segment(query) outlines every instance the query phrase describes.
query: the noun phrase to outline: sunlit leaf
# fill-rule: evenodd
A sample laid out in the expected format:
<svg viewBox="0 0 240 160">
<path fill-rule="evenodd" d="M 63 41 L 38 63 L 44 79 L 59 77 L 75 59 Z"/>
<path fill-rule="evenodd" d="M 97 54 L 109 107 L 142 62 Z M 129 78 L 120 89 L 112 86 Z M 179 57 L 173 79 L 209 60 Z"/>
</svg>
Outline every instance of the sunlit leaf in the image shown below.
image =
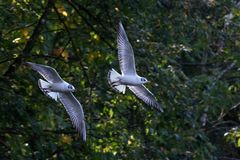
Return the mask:
<svg viewBox="0 0 240 160">
<path fill-rule="evenodd" d="M 60 138 L 61 138 L 61 142 L 67 144 L 71 144 L 73 140 L 72 139 L 70 136 L 62 134 Z"/>
</svg>

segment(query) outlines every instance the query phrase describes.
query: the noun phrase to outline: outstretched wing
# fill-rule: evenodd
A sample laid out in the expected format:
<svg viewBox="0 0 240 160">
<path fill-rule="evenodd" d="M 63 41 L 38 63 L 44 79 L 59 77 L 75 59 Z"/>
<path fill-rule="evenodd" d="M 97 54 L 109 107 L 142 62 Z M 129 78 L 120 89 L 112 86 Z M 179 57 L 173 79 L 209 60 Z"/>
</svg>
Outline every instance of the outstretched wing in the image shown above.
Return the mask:
<svg viewBox="0 0 240 160">
<path fill-rule="evenodd" d="M 85 125 L 84 114 L 81 104 L 79 102 L 71 92 L 59 92 L 59 99 L 64 106 L 66 110 L 69 115 L 72 122 L 77 131 L 81 134 L 84 141 L 86 141 L 86 129 Z"/>
<path fill-rule="evenodd" d="M 157 101 L 154 95 L 143 85 L 138 85 L 140 86 L 128 86 L 129 88 L 138 98 L 142 100 L 147 104 L 157 109 L 158 111 L 163 112 L 163 110 L 161 106 Z"/>
<path fill-rule="evenodd" d="M 63 82 L 62 78 L 59 75 L 55 69 L 49 66 L 37 64 L 30 62 L 26 62 L 32 69 L 36 71 L 45 79 L 49 82 L 54 83 Z"/>
<path fill-rule="evenodd" d="M 134 54 L 132 47 L 129 41 L 123 26 L 121 22 L 119 24 L 119 28 L 117 40 L 118 53 L 118 57 L 120 65 L 120 67 L 122 74 L 127 75 L 136 75 L 135 63 Z"/>
</svg>

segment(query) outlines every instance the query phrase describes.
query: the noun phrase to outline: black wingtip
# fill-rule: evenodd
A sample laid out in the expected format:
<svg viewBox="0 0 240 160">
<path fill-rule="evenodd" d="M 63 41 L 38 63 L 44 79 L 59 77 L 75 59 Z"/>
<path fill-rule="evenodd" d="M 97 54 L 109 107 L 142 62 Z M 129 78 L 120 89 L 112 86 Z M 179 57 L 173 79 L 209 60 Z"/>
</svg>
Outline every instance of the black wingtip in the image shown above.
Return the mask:
<svg viewBox="0 0 240 160">
<path fill-rule="evenodd" d="M 151 106 L 154 107 L 158 112 L 163 113 L 164 111 L 162 105 L 157 102 Z"/>
<path fill-rule="evenodd" d="M 86 125 L 84 120 L 81 120 L 77 126 L 71 118 L 72 123 L 75 128 L 77 132 L 80 136 L 85 143 L 86 141 Z"/>
<path fill-rule="evenodd" d="M 119 21 L 119 26 L 123 26 L 121 21 Z"/>
<path fill-rule="evenodd" d="M 123 25 L 121 21 L 119 21 L 119 33 L 122 29 L 124 32 L 124 28 Z"/>
<path fill-rule="evenodd" d="M 33 69 L 35 69 L 36 66 L 38 66 L 40 65 L 32 62 L 25 62 L 25 64 Z"/>
<path fill-rule="evenodd" d="M 25 65 L 30 66 L 34 65 L 34 63 L 30 62 L 25 62 Z"/>
<path fill-rule="evenodd" d="M 86 135 L 82 135 L 82 138 L 85 143 L 86 141 Z"/>
<path fill-rule="evenodd" d="M 160 106 L 158 106 L 157 110 L 158 108 L 158 112 L 159 110 L 162 114 L 164 112 L 163 108 Z"/>
<path fill-rule="evenodd" d="M 26 62 L 25 64 L 33 69 L 33 70 L 37 71 L 37 67 L 40 65 L 35 63 L 30 62 Z"/>
</svg>

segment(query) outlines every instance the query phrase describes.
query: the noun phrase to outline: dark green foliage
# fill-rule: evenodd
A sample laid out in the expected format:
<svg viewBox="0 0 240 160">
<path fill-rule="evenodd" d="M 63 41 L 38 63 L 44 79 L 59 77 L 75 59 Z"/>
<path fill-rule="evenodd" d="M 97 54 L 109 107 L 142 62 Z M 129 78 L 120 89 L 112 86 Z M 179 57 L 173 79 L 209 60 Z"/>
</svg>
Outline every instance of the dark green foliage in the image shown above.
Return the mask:
<svg viewBox="0 0 240 160">
<path fill-rule="evenodd" d="M 235 0 L 196 0 L 173 1 L 168 0 L 106 1 L 71 0 L 67 1 L 44 0 L 40 1 L 22 0 L 8 0 L 0 2 L 0 102 L 0 159 L 142 159 L 201 160 L 206 159 L 210 160 L 240 158 L 239 149 L 240 145 L 239 114 L 240 87 L 239 82 L 240 74 L 239 70 L 240 30 L 240 7 Z M 114 68 L 119 71 L 116 42 L 118 23 L 121 19 L 134 50 L 138 73 L 152 82 L 146 85 L 156 96 L 164 107 L 164 113 L 158 113 L 138 99 L 128 89 L 126 95 L 118 94 L 111 89 L 107 82 L 107 74 L 109 69 Z M 77 90 L 75 95 L 83 105 L 87 126 L 87 140 L 85 144 L 76 132 L 63 106 L 44 96 L 37 85 L 37 80 L 41 77 L 23 63 L 27 61 L 49 65 L 55 68 L 64 80 L 74 85 Z M 226 18 L 231 14 L 232 18 Z"/>
</svg>

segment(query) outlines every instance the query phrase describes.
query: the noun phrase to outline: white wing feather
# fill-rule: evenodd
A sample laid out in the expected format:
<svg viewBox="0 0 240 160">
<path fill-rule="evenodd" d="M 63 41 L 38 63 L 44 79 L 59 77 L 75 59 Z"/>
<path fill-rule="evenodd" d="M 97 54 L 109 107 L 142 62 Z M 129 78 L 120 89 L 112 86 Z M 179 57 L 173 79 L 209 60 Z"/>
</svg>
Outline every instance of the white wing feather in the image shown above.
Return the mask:
<svg viewBox="0 0 240 160">
<path fill-rule="evenodd" d="M 27 63 L 31 68 L 39 73 L 43 78 L 49 82 L 54 83 L 56 83 L 63 82 L 62 78 L 59 75 L 55 69 L 49 66 L 37 64 L 31 62 L 27 62 Z"/>
<path fill-rule="evenodd" d="M 163 112 L 163 110 L 161 106 L 157 101 L 154 95 L 143 85 L 138 85 L 140 86 L 128 86 L 129 88 L 138 98 L 142 100 L 147 104 L 157 109 L 158 111 Z"/>
<path fill-rule="evenodd" d="M 118 57 L 120 65 L 120 67 L 122 74 L 127 75 L 136 75 L 135 63 L 134 54 L 132 47 L 129 41 L 123 26 L 121 22 L 119 24 L 118 38 L 117 36 Z"/>
<path fill-rule="evenodd" d="M 72 122 L 77 131 L 82 135 L 84 141 L 86 141 L 86 129 L 85 125 L 84 114 L 81 104 L 79 102 L 71 92 L 67 92 L 63 93 L 59 92 L 59 99 L 64 106 L 66 110 L 69 115 Z"/>
</svg>

